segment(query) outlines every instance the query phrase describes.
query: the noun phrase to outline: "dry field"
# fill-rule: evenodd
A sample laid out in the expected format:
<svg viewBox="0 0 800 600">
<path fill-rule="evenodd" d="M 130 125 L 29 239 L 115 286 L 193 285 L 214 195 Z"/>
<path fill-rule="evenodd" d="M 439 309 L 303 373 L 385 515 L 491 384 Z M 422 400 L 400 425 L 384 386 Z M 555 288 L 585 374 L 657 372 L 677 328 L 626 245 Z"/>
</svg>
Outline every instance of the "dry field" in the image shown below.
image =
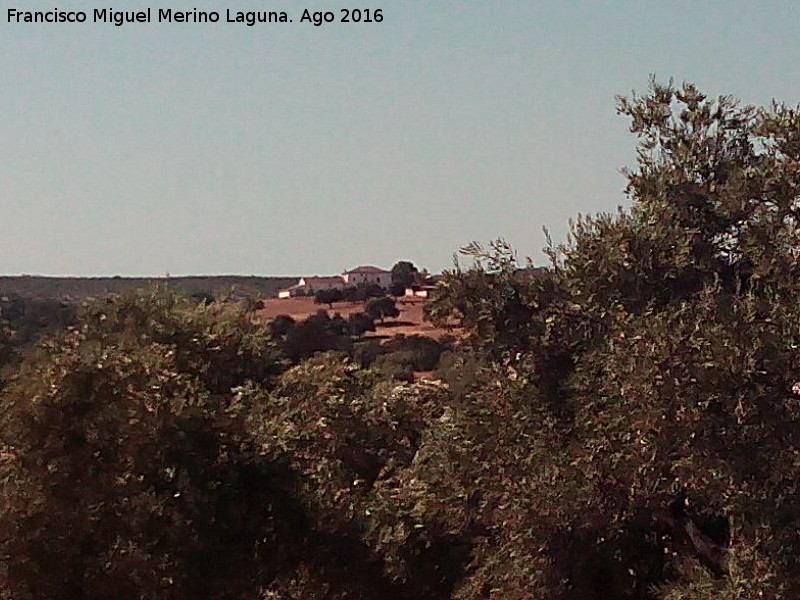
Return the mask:
<svg viewBox="0 0 800 600">
<path fill-rule="evenodd" d="M 426 300 L 419 298 L 408 299 L 402 298 L 396 303 L 401 315 L 395 319 L 386 319 L 384 324 L 376 323 L 376 332 L 368 334 L 364 337 L 390 337 L 397 334 L 412 335 L 424 335 L 438 340 L 449 332 L 435 327 L 423 319 L 423 307 Z M 364 302 L 342 302 L 334 303 L 332 310 L 326 305 L 315 304 L 312 297 L 298 297 L 285 299 L 272 298 L 264 300 L 265 308 L 254 315 L 260 321 L 268 321 L 283 313 L 297 320 L 306 318 L 321 309 L 326 310 L 332 315 L 339 313 L 346 318 L 350 313 L 363 312 Z"/>
</svg>

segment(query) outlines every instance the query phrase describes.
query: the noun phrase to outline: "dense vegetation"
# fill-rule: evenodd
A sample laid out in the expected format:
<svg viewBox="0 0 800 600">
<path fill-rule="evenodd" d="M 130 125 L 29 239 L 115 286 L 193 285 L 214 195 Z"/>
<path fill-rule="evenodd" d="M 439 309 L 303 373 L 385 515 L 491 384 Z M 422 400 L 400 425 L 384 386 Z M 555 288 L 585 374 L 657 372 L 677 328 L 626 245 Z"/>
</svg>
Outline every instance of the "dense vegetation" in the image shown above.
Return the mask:
<svg viewBox="0 0 800 600">
<path fill-rule="evenodd" d="M 166 286 L 175 291 L 185 294 L 208 299 L 233 297 L 244 298 L 274 297 L 280 289 L 297 283 L 297 277 L 221 276 L 196 276 L 153 278 L 116 277 L 49 277 L 25 275 L 23 276 L 0 276 L 0 296 L 18 296 L 28 298 L 80 301 L 90 297 L 100 297 L 110 294 L 118 294 L 156 286 Z"/>
<path fill-rule="evenodd" d="M 356 325 L 323 311 L 306 323 L 280 317 L 266 328 L 253 324 L 245 313 L 167 293 L 135 294 L 85 307 L 71 327 L 40 342 L 4 381 L 0 427 L 0 599 L 126 598 L 483 600 L 488 599 L 636 600 L 789 599 L 800 597 L 800 428 L 799 208 L 800 112 L 783 106 L 741 107 L 729 98 L 709 99 L 692 87 L 653 84 L 648 94 L 618 101 L 640 141 L 638 165 L 628 173 L 631 210 L 575 220 L 569 241 L 549 248 L 550 269 L 521 268 L 504 242 L 464 248 L 476 264 L 447 274 L 428 310 L 435 323 L 459 325 L 464 340 L 441 356 L 437 381 L 397 382 L 396 364 L 434 367 L 443 349 L 416 338 L 396 338 L 384 348 L 354 343 Z"/>
</svg>

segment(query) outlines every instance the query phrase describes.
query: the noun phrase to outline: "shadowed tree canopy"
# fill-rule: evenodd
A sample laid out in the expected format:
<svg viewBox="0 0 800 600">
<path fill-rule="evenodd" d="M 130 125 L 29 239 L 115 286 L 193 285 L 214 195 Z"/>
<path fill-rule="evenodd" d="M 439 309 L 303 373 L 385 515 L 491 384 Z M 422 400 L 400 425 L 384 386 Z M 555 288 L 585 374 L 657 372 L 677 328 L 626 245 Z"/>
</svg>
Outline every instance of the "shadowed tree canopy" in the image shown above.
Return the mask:
<svg viewBox="0 0 800 600">
<path fill-rule="evenodd" d="M 316 292 L 314 296 L 314 302 L 318 304 L 328 304 L 330 309 L 334 303 L 342 301 L 344 297 L 341 289 L 321 289 Z"/>
<path fill-rule="evenodd" d="M 392 267 L 391 271 L 392 283 L 402 285 L 403 287 L 407 287 L 416 283 L 418 271 L 417 267 L 411 261 L 399 261 Z"/>
<path fill-rule="evenodd" d="M 575 219 L 568 242 L 546 249 L 552 262 L 548 270 L 520 269 L 513 251 L 504 241 L 465 247 L 475 267 L 448 273 L 427 313 L 436 324 L 459 324 L 469 345 L 504 370 L 472 384 L 471 398 L 488 394 L 487 384 L 511 390 L 511 381 L 526 381 L 536 390 L 525 397 L 539 413 L 537 438 L 550 447 L 552 458 L 538 457 L 531 472 L 552 473 L 553 480 L 508 492 L 526 514 L 548 515 L 550 526 L 536 521 L 537 532 L 553 527 L 540 541 L 549 560 L 529 582 L 551 582 L 544 598 L 657 598 L 661 600 L 764 597 L 789 599 L 800 593 L 799 537 L 784 525 L 797 517 L 799 462 L 785 459 L 800 450 L 800 311 L 797 300 L 800 290 L 800 214 L 800 112 L 778 103 L 768 107 L 743 106 L 730 97 L 709 98 L 690 83 L 678 86 L 653 81 L 649 93 L 618 99 L 619 113 L 628 117 L 638 141 L 638 164 L 627 172 L 631 210 Z M 546 498 L 553 498 L 560 508 L 548 508 Z M 505 597 L 522 597 L 510 586 Z M 503 469 L 501 459 L 490 468 Z"/>
<path fill-rule="evenodd" d="M 391 317 L 393 318 L 399 316 L 400 312 L 396 305 L 395 299 L 389 296 L 384 296 L 377 298 L 373 298 L 367 301 L 364 311 L 365 314 L 374 320 L 382 320 L 386 317 Z"/>
</svg>

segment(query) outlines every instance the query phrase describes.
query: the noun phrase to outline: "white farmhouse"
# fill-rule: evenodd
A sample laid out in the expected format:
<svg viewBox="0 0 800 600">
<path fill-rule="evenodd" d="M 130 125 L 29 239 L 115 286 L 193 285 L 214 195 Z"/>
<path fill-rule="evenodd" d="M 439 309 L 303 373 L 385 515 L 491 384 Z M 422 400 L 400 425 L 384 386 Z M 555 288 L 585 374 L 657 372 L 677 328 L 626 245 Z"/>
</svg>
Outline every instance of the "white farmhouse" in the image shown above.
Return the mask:
<svg viewBox="0 0 800 600">
<path fill-rule="evenodd" d="M 389 287 L 391 283 L 391 272 L 372 266 L 360 266 L 356 268 L 345 272 L 341 276 L 347 286 L 355 286 L 367 284 L 375 284 L 385 288 Z"/>
</svg>

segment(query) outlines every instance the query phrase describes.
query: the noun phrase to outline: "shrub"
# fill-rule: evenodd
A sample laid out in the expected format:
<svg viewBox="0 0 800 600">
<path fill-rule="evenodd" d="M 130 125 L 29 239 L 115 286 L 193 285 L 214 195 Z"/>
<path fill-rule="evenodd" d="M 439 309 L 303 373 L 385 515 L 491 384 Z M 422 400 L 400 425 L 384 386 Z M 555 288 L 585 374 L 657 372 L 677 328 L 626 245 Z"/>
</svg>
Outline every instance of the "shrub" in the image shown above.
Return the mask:
<svg viewBox="0 0 800 600">
<path fill-rule="evenodd" d="M 338 289 L 320 289 L 314 293 L 314 302 L 318 304 L 328 304 L 330 309 L 334 303 L 342 300 L 344 296 L 342 290 Z"/>
<path fill-rule="evenodd" d="M 348 320 L 350 335 L 355 337 L 359 337 L 369 331 L 375 331 L 375 327 L 373 319 L 363 313 L 351 313 Z"/>
<path fill-rule="evenodd" d="M 287 476 L 280 466 L 264 464 L 249 448 L 241 427 L 242 407 L 231 388 L 255 380 L 267 386 L 282 366 L 269 341 L 240 313 L 220 312 L 170 294 L 154 292 L 91 305 L 82 314 L 77 327 L 42 343 L 34 356 L 29 357 L 2 396 L 0 424 L 0 553 L 3 557 L 0 596 L 12 598 L 217 598 L 257 594 L 261 575 L 281 566 L 280 550 L 290 538 L 291 515 L 281 510 L 281 480 Z M 275 507 L 272 513 L 251 510 L 256 504 Z"/>
<path fill-rule="evenodd" d="M 340 317 L 332 319 L 325 310 L 320 310 L 315 314 L 296 324 L 288 333 L 282 345 L 283 350 L 292 362 L 296 363 L 310 357 L 316 353 L 331 350 L 344 349 L 350 344 L 348 323 Z"/>
<path fill-rule="evenodd" d="M 406 287 L 403 283 L 397 282 L 393 282 L 389 288 L 389 295 L 396 297 L 402 297 L 405 295 Z"/>
<path fill-rule="evenodd" d="M 800 538 L 784 524 L 796 520 L 798 462 L 790 458 L 800 447 L 796 432 L 800 414 L 796 391 L 800 386 L 798 287 L 797 205 L 800 111 L 777 104 L 767 110 L 740 106 L 728 97 L 710 100 L 692 86 L 653 85 L 647 96 L 619 100 L 619 111 L 629 116 L 640 140 L 638 169 L 628 172 L 632 210 L 575 220 L 569 242 L 549 248 L 552 268 L 539 272 L 519 268 L 512 250 L 502 240 L 485 249 L 477 243 L 463 249 L 476 260 L 473 269 L 448 273 L 429 310 L 439 324 L 457 323 L 466 333 L 466 347 L 488 365 L 462 397 L 486 412 L 481 422 L 491 422 L 491 414 L 508 411 L 509 431 L 499 431 L 491 445 L 497 452 L 493 470 L 518 473 L 505 483 L 508 493 L 488 516 L 526 533 L 514 541 L 502 532 L 477 553 L 487 558 L 471 576 L 469 597 L 480 597 L 482 584 L 503 597 L 524 597 L 523 589 L 556 598 L 750 597 L 793 598 L 800 590 L 800 574 L 796 560 Z M 506 403 L 514 387 L 523 392 L 534 415 L 526 426 L 521 405 Z M 504 461 L 515 454 L 516 434 L 526 439 L 532 450 L 519 450 L 517 468 Z M 482 497 L 497 479 L 491 470 L 482 475 Z M 473 455 L 489 438 L 469 443 Z M 533 450 L 541 443 L 550 448 L 550 456 Z M 527 567 L 517 562 L 518 556 L 530 557 Z"/>
<path fill-rule="evenodd" d="M 284 339 L 296 325 L 296 320 L 289 315 L 282 314 L 276 316 L 269 324 L 269 330 L 272 337 L 276 339 Z"/>
<path fill-rule="evenodd" d="M 377 356 L 374 365 L 375 369 L 384 376 L 397 381 L 414 382 L 414 374 L 413 353 L 409 351 L 397 351 L 390 353 L 382 353 Z"/>
<path fill-rule="evenodd" d="M 400 313 L 396 306 L 395 300 L 388 296 L 381 296 L 381 297 L 371 299 L 366 303 L 364 313 L 372 319 L 382 321 L 386 317 L 397 317 Z"/>
<path fill-rule="evenodd" d="M 343 299 L 352 302 L 361 302 L 366 301 L 371 298 L 380 297 L 384 295 L 385 293 L 384 289 L 380 286 L 371 282 L 370 284 L 360 284 L 357 286 L 350 286 L 343 289 Z"/>
<path fill-rule="evenodd" d="M 390 354 L 400 352 L 407 353 L 410 363 L 415 371 L 430 371 L 434 369 L 438 366 L 443 349 L 442 345 L 434 339 L 425 336 L 417 335 L 403 336 L 405 335 L 399 335 L 386 342 L 383 346 L 383 353 Z"/>
</svg>

